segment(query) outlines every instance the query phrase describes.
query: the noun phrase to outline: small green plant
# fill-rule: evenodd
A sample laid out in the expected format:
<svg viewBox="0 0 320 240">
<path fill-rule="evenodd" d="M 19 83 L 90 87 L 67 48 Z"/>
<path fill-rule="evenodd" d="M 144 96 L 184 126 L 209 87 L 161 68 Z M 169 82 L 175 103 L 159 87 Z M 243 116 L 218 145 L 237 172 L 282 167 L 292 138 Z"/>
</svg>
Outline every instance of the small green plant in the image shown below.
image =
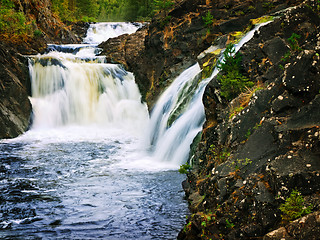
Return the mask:
<svg viewBox="0 0 320 240">
<path fill-rule="evenodd" d="M 169 15 L 166 16 L 162 19 L 161 20 L 159 24 L 160 29 L 164 29 L 166 25 L 167 26 L 169 24 L 172 17 Z"/>
<path fill-rule="evenodd" d="M 289 43 L 290 47 L 293 51 L 299 51 L 303 50 L 299 47 L 298 39 L 302 38 L 300 37 L 302 36 L 295 33 L 291 33 L 293 34 L 287 39 Z"/>
<path fill-rule="evenodd" d="M 183 230 L 185 231 L 183 232 L 187 232 L 191 230 L 191 227 L 192 223 L 190 222 L 185 225 Z"/>
<path fill-rule="evenodd" d="M 226 99 L 230 101 L 236 97 L 247 88 L 251 88 L 254 84 L 251 80 L 250 82 L 249 79 L 241 74 L 238 70 L 233 70 L 228 72 L 224 75 L 217 77 L 220 81 L 221 87 L 221 96 L 226 98 Z"/>
<path fill-rule="evenodd" d="M 282 62 L 286 62 L 289 58 L 291 56 L 291 52 L 289 51 L 286 53 L 285 54 L 281 59 Z"/>
<path fill-rule="evenodd" d="M 230 229 L 234 228 L 235 224 L 234 224 L 230 221 L 227 219 L 226 220 L 226 227 L 228 228 L 232 228 Z"/>
<path fill-rule="evenodd" d="M 210 12 L 206 12 L 208 13 L 204 16 L 202 16 L 202 19 L 204 23 L 207 27 L 210 27 L 214 22 L 214 18 L 211 14 Z"/>
<path fill-rule="evenodd" d="M 223 148 L 220 148 L 216 147 L 212 144 L 211 146 L 210 144 L 209 150 L 208 152 L 210 153 L 218 164 L 225 162 L 230 156 L 231 154 L 228 148 L 227 147 Z"/>
<path fill-rule="evenodd" d="M 255 7 L 251 5 L 248 7 L 248 11 L 251 12 L 253 12 L 255 9 Z"/>
<path fill-rule="evenodd" d="M 42 31 L 37 29 L 36 29 L 33 34 L 35 37 L 41 37 L 42 35 Z"/>
<path fill-rule="evenodd" d="M 179 169 L 179 171 L 178 169 L 179 173 L 183 174 L 187 174 L 192 168 L 191 167 L 187 162 L 186 164 L 182 164 Z"/>
<path fill-rule="evenodd" d="M 261 128 L 261 123 L 256 123 L 256 125 L 252 128 L 255 130 L 257 130 L 260 126 Z"/>
<path fill-rule="evenodd" d="M 244 108 L 243 106 L 238 106 L 240 107 L 235 107 L 235 108 L 231 110 L 229 117 L 229 119 L 231 119 L 236 115 L 241 112 Z"/>
<path fill-rule="evenodd" d="M 238 96 L 240 93 L 245 91 L 245 90 L 254 86 L 254 83 L 251 81 L 241 73 L 241 66 L 242 56 L 238 53 L 235 52 L 234 44 L 228 44 L 223 54 L 224 60 L 219 62 L 218 62 L 217 66 L 221 71 L 218 77 L 221 87 L 221 96 L 225 97 L 229 101 Z"/>
<path fill-rule="evenodd" d="M 282 221 L 285 223 L 292 221 L 299 218 L 312 212 L 312 206 L 306 206 L 303 198 L 300 193 L 297 189 L 293 189 L 289 197 L 285 200 L 285 203 L 281 204 L 279 208 L 280 209 L 282 213 L 281 218 L 282 216 Z"/>
<path fill-rule="evenodd" d="M 271 2 L 265 2 L 264 4 L 263 2 L 263 6 L 262 4 L 263 8 L 264 8 L 268 11 L 272 9 L 273 7 L 274 9 L 274 4 Z"/>
<path fill-rule="evenodd" d="M 154 4 L 155 11 L 157 12 L 163 10 L 166 12 L 174 5 L 174 1 L 170 0 L 154 0 L 153 4 Z"/>
<path fill-rule="evenodd" d="M 251 135 L 252 134 L 251 129 L 248 129 L 247 134 L 246 132 L 245 136 L 247 140 Z"/>
<path fill-rule="evenodd" d="M 234 170 L 238 171 L 236 170 L 240 170 L 240 168 L 248 165 L 252 163 L 252 160 L 248 158 L 244 158 L 246 159 L 238 159 L 227 166 L 235 168 L 234 169 Z"/>
</svg>

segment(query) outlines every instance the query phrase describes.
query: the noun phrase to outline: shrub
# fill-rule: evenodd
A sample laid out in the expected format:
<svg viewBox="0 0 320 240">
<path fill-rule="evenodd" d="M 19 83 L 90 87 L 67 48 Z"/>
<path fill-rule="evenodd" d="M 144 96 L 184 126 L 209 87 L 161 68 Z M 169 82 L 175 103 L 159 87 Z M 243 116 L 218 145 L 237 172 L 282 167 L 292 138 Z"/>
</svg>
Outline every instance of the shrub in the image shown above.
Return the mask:
<svg viewBox="0 0 320 240">
<path fill-rule="evenodd" d="M 300 37 L 302 36 L 295 33 L 291 33 L 293 34 L 287 39 L 290 45 L 290 48 L 294 51 L 300 51 L 303 50 L 299 47 L 298 40 L 298 39 L 302 38 Z"/>
<path fill-rule="evenodd" d="M 208 27 L 212 25 L 214 21 L 214 17 L 212 16 L 210 12 L 206 12 L 208 13 L 204 16 L 202 16 L 202 19 L 205 25 Z"/>
<path fill-rule="evenodd" d="M 221 96 L 225 97 L 229 101 L 236 97 L 247 89 L 253 87 L 254 83 L 251 81 L 241 73 L 241 65 L 242 57 L 239 53 L 235 53 L 235 49 L 233 44 L 228 44 L 223 54 L 224 58 L 223 62 L 220 61 L 217 66 L 221 71 L 218 77 L 221 87 Z"/>
<path fill-rule="evenodd" d="M 38 29 L 37 28 L 34 32 L 34 36 L 37 37 L 41 37 L 42 35 L 42 31 Z"/>
<path fill-rule="evenodd" d="M 300 192 L 296 189 L 292 191 L 290 195 L 285 201 L 285 203 L 281 204 L 279 208 L 282 212 L 282 221 L 285 223 L 292 221 L 299 218 L 312 212 L 312 206 L 305 206 L 304 200 Z"/>
<path fill-rule="evenodd" d="M 181 164 L 179 171 L 178 169 L 179 173 L 183 174 L 187 174 L 191 169 L 191 166 L 187 163 L 182 165 Z"/>
<path fill-rule="evenodd" d="M 244 76 L 238 71 L 236 70 L 232 70 L 221 76 L 219 78 L 221 85 L 221 96 L 225 97 L 227 100 L 231 100 L 236 97 L 242 92 L 243 92 L 248 88 L 249 88 L 253 87 L 254 83 Z"/>
</svg>

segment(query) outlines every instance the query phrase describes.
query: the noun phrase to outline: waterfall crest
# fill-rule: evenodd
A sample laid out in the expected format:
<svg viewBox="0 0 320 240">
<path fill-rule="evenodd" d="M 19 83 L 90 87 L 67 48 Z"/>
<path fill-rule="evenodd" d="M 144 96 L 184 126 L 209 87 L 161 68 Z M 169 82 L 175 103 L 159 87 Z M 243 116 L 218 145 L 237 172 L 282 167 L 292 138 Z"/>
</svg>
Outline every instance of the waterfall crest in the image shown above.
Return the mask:
<svg viewBox="0 0 320 240">
<path fill-rule="evenodd" d="M 130 34 L 135 32 L 144 25 L 141 23 L 131 23 L 115 22 L 109 23 L 111 22 L 102 22 L 100 23 L 90 24 L 90 26 L 87 32 L 87 34 L 84 40 L 84 43 L 94 44 L 98 44 L 104 41 L 106 41 L 110 38 L 114 38 L 119 36 L 123 34 Z"/>
</svg>

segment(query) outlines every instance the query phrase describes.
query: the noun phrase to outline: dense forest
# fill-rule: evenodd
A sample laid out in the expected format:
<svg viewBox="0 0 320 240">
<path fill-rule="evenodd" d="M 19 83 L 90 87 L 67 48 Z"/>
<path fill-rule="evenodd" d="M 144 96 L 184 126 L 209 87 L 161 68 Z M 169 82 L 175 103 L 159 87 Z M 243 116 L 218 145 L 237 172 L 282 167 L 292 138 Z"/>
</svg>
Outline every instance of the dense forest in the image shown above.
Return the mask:
<svg viewBox="0 0 320 240">
<path fill-rule="evenodd" d="M 162 9 L 170 7 L 175 2 L 172 0 L 51 0 L 52 2 L 54 12 L 58 14 L 63 21 L 75 21 L 80 20 L 88 22 L 93 21 L 144 21 L 148 20 L 152 17 L 154 13 Z"/>
<path fill-rule="evenodd" d="M 51 5 L 51 9 L 56 19 L 59 19 L 63 22 L 79 22 L 77 21 L 90 22 L 117 21 L 150 21 L 154 14 L 164 9 L 165 10 L 173 6 L 176 0 L 49 0 L 47 4 Z M 28 11 L 26 12 L 19 1 L 7 0 L 0 0 L 0 39 L 12 42 L 16 42 L 27 41 L 27 39 L 34 39 L 42 36 L 42 32 L 38 25 L 37 18 Z M 33 1 L 33 5 L 38 3 Z M 38 6 L 39 10 L 42 6 Z"/>
</svg>

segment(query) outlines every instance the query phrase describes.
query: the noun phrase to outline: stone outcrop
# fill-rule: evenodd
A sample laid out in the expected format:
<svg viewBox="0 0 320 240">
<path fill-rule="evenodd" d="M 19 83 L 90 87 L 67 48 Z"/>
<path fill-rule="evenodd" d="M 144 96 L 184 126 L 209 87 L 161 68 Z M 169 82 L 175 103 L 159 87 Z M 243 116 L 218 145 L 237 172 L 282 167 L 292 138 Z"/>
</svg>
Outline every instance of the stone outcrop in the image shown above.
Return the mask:
<svg viewBox="0 0 320 240">
<path fill-rule="evenodd" d="M 320 231 L 320 214 L 319 212 L 315 212 L 292 222 L 285 227 L 282 227 L 273 231 L 269 233 L 264 236 L 263 240 L 275 240 L 284 239 L 288 240 L 303 239 L 314 240 L 319 239 Z"/>
<path fill-rule="evenodd" d="M 98 47 L 102 48 L 103 50 L 100 55 L 105 55 L 108 62 L 121 64 L 130 71 L 134 71 L 135 66 L 138 65 L 144 50 L 145 50 L 144 41 L 147 34 L 148 29 L 147 25 L 143 27 L 136 32 L 132 34 L 124 34 L 117 37 L 108 39 L 106 42 L 101 43 Z"/>
<path fill-rule="evenodd" d="M 319 190 L 320 167 L 319 163 L 320 147 L 319 143 L 320 59 L 320 43 L 319 26 L 320 4 L 316 1 L 225 1 L 200 1 L 183 0 L 178 2 L 174 9 L 160 12 L 151 22 L 146 36 L 135 50 L 132 58 L 126 56 L 127 42 L 131 37 L 124 36 L 104 44 L 105 53 L 111 61 L 121 63 L 136 75 L 136 80 L 145 99 L 151 109 L 158 96 L 180 72 L 198 60 L 203 69 L 203 77 L 209 77 L 216 59 L 217 53 L 210 53 L 200 57 L 201 53 L 212 45 L 223 46 L 238 39 L 242 32 L 247 31 L 266 14 L 277 16 L 272 22 L 262 27 L 248 43 L 241 49 L 243 74 L 256 86 L 229 102 L 220 95 L 220 82 L 216 77 L 208 84 L 203 99 L 206 116 L 206 122 L 200 137 L 193 144 L 193 154 L 190 160 L 193 168 L 187 175 L 187 180 L 183 183 L 191 213 L 184 228 L 180 233 L 177 239 L 263 239 L 288 239 L 318 239 L 318 212 L 292 223 L 284 221 L 279 207 L 289 197 L 292 190 L 296 189 L 301 193 L 305 206 L 312 206 L 313 211 L 319 210 L 320 204 Z M 314 231 L 309 229 L 314 226 Z M 116 53 L 119 49 L 121 54 Z"/>
<path fill-rule="evenodd" d="M 305 206 L 312 206 L 314 210 L 319 210 L 320 170 L 319 158 L 320 150 L 319 140 L 320 66 L 319 3 L 312 1 L 307 1 L 302 4 L 285 11 L 283 16 L 260 28 L 254 36 L 241 50 L 244 74 L 259 86 L 241 95 L 229 103 L 219 96 L 219 81 L 214 78 L 207 87 L 203 98 L 207 119 L 198 148 L 192 158 L 193 170 L 187 174 L 188 178 L 183 185 L 190 203 L 191 214 L 184 229 L 180 232 L 179 239 L 260 239 L 265 235 L 264 239 L 305 239 L 318 239 L 318 214 L 310 217 L 307 224 L 286 223 L 283 219 L 279 207 L 289 196 L 292 190 L 296 189 L 303 195 Z M 267 233 L 282 226 L 277 233 Z M 308 230 L 311 225 L 316 227 L 314 231 Z"/>
<path fill-rule="evenodd" d="M 28 128 L 31 110 L 31 105 L 28 99 L 27 85 L 28 77 L 27 59 L 8 46 L 1 43 L 0 46 L 0 113 L 0 138 L 9 138 L 17 136 L 23 133 Z"/>
</svg>

